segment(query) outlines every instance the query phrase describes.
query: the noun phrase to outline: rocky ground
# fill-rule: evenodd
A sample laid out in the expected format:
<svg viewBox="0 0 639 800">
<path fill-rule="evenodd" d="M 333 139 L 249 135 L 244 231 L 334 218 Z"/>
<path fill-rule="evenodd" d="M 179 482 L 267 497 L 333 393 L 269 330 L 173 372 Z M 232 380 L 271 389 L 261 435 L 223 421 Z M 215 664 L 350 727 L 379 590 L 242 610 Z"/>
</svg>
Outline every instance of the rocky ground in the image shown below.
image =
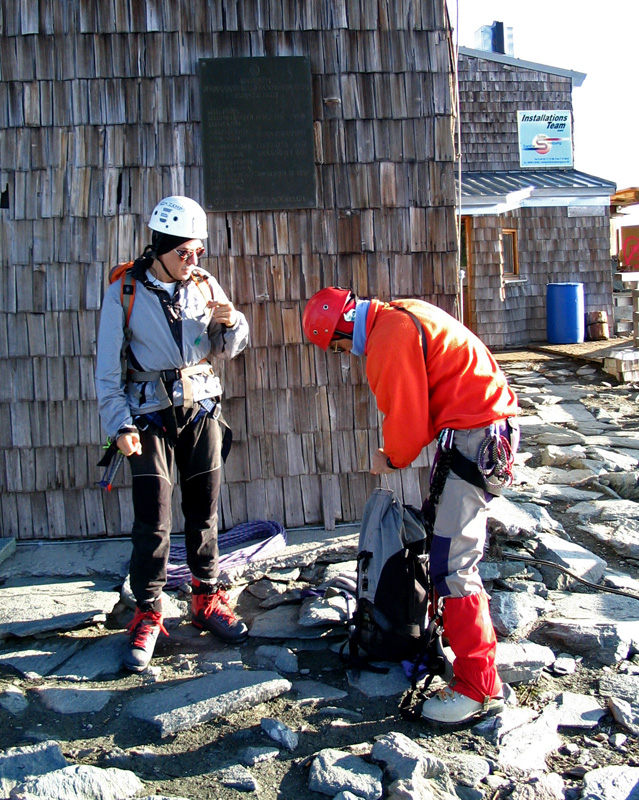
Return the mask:
<svg viewBox="0 0 639 800">
<path fill-rule="evenodd" d="M 305 590 L 320 588 L 353 571 L 358 529 L 290 532 L 287 548 L 249 568 L 234 567 L 237 609 L 251 625 L 251 638 L 237 648 L 223 647 L 188 624 L 188 598 L 178 591 L 167 594 L 170 637 L 161 639 L 151 670 L 138 676 L 118 670 L 126 623 L 131 617 L 127 594 L 117 591 L 126 572 L 127 542 L 113 542 L 98 551 L 87 545 L 19 546 L 0 566 L 0 797 L 95 798 L 156 797 L 230 800 L 247 794 L 266 800 L 390 798 L 600 798 L 604 800 L 639 797 L 639 541 L 637 516 L 639 440 L 638 387 L 612 384 L 610 377 L 584 362 L 528 352 L 504 356 L 501 363 L 521 398 L 523 435 L 515 486 L 493 505 L 489 518 L 490 544 L 482 569 L 499 638 L 498 664 L 508 686 L 506 711 L 493 719 L 452 729 L 401 719 L 397 704 L 408 683 L 396 664 L 387 675 L 347 674 L 338 652 L 345 628 L 342 597 L 304 597 Z"/>
</svg>

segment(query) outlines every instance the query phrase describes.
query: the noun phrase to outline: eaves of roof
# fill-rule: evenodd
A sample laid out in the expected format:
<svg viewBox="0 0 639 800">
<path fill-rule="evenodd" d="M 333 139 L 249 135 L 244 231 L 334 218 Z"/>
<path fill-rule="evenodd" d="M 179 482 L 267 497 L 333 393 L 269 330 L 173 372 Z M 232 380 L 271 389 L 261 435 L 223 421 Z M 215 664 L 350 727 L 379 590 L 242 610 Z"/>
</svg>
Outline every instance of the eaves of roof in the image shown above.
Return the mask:
<svg viewBox="0 0 639 800">
<path fill-rule="evenodd" d="M 461 172 L 461 192 L 462 214 L 498 214 L 521 207 L 541 207 L 587 205 L 596 206 L 607 206 L 616 189 L 616 183 L 572 169 L 557 169 L 553 170 L 521 170 Z"/>
<path fill-rule="evenodd" d="M 459 53 L 469 57 L 479 58 L 523 69 L 528 69 L 571 78 L 574 87 L 580 87 L 587 76 L 585 72 L 584 73 L 534 62 L 518 59 L 508 55 L 464 47 L 458 47 Z"/>
</svg>

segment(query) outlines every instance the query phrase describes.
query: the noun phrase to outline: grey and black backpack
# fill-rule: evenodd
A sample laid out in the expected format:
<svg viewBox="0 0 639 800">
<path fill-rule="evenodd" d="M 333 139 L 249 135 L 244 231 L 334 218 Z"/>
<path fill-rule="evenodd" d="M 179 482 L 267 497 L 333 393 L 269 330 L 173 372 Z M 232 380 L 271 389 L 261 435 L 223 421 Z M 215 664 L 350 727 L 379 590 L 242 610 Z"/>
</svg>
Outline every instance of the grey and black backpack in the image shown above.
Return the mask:
<svg viewBox="0 0 639 800">
<path fill-rule="evenodd" d="M 376 488 L 370 495 L 364 509 L 358 546 L 356 607 L 349 621 L 348 657 L 347 669 L 388 672 L 379 662 L 402 662 L 412 686 L 404 695 L 400 704 L 401 715 L 407 719 L 418 719 L 427 687 L 435 677 L 445 674 L 446 662 L 442 646 L 442 619 L 436 614 L 428 619 L 428 605 L 433 600 L 429 576 L 429 554 L 436 501 L 431 507 L 428 499 L 421 510 L 403 504 L 391 489 Z"/>
<path fill-rule="evenodd" d="M 375 660 L 393 661 L 412 660 L 422 652 L 426 635 L 429 597 L 428 558 L 429 544 L 427 532 L 418 510 L 412 507 L 403 505 L 391 489 L 376 488 L 371 494 L 364 509 L 358 546 L 356 607 L 349 624 L 349 650 L 352 663 Z"/>
</svg>

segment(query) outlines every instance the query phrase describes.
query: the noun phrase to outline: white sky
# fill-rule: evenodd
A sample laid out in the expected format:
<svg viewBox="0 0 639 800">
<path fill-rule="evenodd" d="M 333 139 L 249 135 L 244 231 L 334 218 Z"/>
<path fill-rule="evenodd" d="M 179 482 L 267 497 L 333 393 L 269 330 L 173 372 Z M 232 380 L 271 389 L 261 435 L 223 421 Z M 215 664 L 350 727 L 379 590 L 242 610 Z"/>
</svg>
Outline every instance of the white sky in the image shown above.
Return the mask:
<svg viewBox="0 0 639 800">
<path fill-rule="evenodd" d="M 588 74 L 582 85 L 573 89 L 574 129 L 574 169 L 616 182 L 618 189 L 639 186 L 639 71 L 637 67 L 639 20 L 639 0 L 608 0 L 602 4 L 590 0 L 558 0 L 545 4 L 535 4 L 525 0 L 447 0 L 454 39 L 461 46 L 475 48 L 475 30 L 499 20 L 513 29 L 514 57 Z"/>
</svg>

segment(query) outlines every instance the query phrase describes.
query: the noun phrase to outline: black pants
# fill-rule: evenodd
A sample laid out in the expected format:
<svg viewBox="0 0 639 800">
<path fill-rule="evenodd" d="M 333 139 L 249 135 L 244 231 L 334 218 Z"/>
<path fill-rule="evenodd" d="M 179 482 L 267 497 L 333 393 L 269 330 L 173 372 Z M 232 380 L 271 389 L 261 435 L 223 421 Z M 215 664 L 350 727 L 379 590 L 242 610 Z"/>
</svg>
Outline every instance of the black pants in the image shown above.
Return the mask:
<svg viewBox="0 0 639 800">
<path fill-rule="evenodd" d="M 218 501 L 220 486 L 222 436 L 219 422 L 207 415 L 192 423 L 197 410 L 176 408 L 177 438 L 174 442 L 153 425 L 140 432 L 142 454 L 129 457 L 133 480 L 132 485 L 134 520 L 132 531 L 133 550 L 130 565 L 131 588 L 139 608 L 159 610 L 161 592 L 165 584 L 170 546 L 171 522 L 171 505 L 174 465 L 178 471 L 181 489 L 187 563 L 194 577 L 204 582 L 213 582 L 218 576 L 218 545 L 217 541 Z"/>
</svg>

